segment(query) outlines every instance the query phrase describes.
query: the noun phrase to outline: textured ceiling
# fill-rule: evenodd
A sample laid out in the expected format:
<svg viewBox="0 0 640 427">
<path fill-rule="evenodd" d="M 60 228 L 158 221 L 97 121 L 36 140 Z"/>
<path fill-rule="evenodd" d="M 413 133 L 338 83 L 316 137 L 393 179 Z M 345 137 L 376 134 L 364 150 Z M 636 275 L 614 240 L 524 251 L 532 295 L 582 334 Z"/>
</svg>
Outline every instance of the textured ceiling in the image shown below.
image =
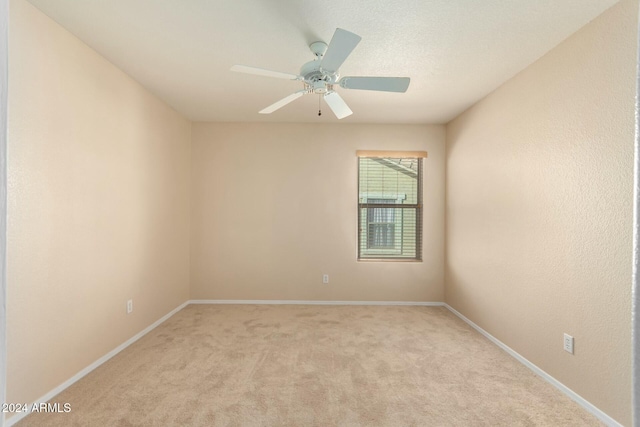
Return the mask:
<svg viewBox="0 0 640 427">
<path fill-rule="evenodd" d="M 613 4 L 618 0 L 328 0 L 324 1 L 278 0 L 116 0 L 88 1 L 66 0 L 29 0 L 36 6 L 189 119 L 201 121 L 337 122 L 328 108 L 324 105 L 322 118 L 317 116 L 318 96 L 307 95 L 268 116 L 257 114 L 260 109 L 302 88 L 303 83 L 229 72 L 231 65 L 242 64 L 297 74 L 302 64 L 315 58 L 307 46 L 318 39 L 329 43 L 336 26 L 361 35 L 362 40 L 340 69 L 341 75 L 406 76 L 411 77 L 411 85 L 405 94 L 337 89 L 354 113 L 341 122 L 368 123 L 445 123 L 534 61 Z"/>
</svg>

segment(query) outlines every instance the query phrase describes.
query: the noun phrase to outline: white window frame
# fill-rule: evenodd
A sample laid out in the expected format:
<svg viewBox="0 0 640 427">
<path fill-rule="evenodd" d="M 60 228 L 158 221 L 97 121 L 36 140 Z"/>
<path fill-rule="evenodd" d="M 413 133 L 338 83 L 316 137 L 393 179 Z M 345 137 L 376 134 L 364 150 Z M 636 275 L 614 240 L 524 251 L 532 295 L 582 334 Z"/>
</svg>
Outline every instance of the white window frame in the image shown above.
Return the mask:
<svg viewBox="0 0 640 427">
<path fill-rule="evenodd" d="M 423 160 L 428 157 L 427 151 L 400 151 L 378 150 L 356 150 L 358 178 L 358 192 L 356 200 L 358 201 L 357 218 L 357 240 L 356 253 L 358 262 L 423 262 L 423 193 Z M 370 198 L 380 195 L 377 193 L 368 193 L 366 199 L 360 196 L 360 158 L 380 159 L 418 159 L 417 180 L 417 202 L 410 204 L 401 203 L 397 205 L 399 209 L 403 209 L 402 222 L 404 226 L 404 209 L 414 210 L 416 214 L 415 220 L 416 231 L 415 256 L 409 257 L 404 257 L 402 252 L 403 248 L 400 249 L 399 253 L 390 253 L 388 249 L 378 250 L 380 255 L 379 257 L 369 249 L 363 248 L 362 236 L 363 238 L 362 218 L 363 208 L 372 207 L 377 207 L 375 203 L 371 206 L 365 202 Z"/>
</svg>

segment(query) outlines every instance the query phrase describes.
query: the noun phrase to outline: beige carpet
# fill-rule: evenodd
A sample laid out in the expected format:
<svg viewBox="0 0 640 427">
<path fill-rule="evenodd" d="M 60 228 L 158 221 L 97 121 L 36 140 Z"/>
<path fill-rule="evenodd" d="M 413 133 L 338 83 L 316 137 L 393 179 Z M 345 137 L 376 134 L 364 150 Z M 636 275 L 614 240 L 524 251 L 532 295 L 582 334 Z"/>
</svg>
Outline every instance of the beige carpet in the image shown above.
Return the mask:
<svg viewBox="0 0 640 427">
<path fill-rule="evenodd" d="M 442 307 L 362 306 L 190 305 L 124 351 L 57 396 L 52 402 L 71 403 L 72 411 L 67 414 L 33 413 L 16 425 L 22 426 L 167 426 L 178 425 L 211 426 L 579 426 L 600 425 L 596 419 Z"/>
</svg>

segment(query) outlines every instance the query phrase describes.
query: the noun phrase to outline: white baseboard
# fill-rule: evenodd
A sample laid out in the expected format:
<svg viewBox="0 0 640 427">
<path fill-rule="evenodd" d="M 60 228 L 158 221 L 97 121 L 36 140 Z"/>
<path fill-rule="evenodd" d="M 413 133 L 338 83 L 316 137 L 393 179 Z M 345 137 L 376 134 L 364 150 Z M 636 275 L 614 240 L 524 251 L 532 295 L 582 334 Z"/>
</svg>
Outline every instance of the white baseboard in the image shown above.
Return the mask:
<svg viewBox="0 0 640 427">
<path fill-rule="evenodd" d="M 46 402 L 50 400 L 58 394 L 100 366 L 126 348 L 144 336 L 189 304 L 189 301 L 186 301 L 165 315 L 149 326 L 126 341 L 97 360 L 77 373 L 69 379 L 27 406 L 30 408 L 36 403 Z M 5 420 L 6 427 L 12 426 L 30 413 L 28 412 L 20 412 Z"/>
<path fill-rule="evenodd" d="M 398 301 L 328 301 L 306 300 L 190 300 L 189 304 L 226 304 L 249 305 L 253 304 L 268 305 L 346 305 L 391 306 L 445 306 L 445 303 L 441 302 Z"/>
<path fill-rule="evenodd" d="M 496 345 L 502 349 L 536 374 L 576 402 L 586 410 L 595 416 L 609 427 L 621 427 L 623 426 L 604 412 L 595 406 L 553 377 L 534 364 L 502 342 L 490 334 L 472 321 L 450 306 L 445 303 L 444 306 L 461 319 Z"/>
</svg>

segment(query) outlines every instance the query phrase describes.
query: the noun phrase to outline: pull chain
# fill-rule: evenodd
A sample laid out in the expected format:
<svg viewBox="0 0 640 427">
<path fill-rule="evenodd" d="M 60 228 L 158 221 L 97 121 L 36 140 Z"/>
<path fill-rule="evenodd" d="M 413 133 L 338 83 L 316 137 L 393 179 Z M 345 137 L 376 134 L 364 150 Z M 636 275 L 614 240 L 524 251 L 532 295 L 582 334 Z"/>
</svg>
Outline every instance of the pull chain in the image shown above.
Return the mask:
<svg viewBox="0 0 640 427">
<path fill-rule="evenodd" d="M 318 114 L 318 116 L 321 116 L 322 112 L 321 114 L 321 96 L 319 93 L 318 98 L 319 102 L 318 105 L 319 109 Z"/>
</svg>

